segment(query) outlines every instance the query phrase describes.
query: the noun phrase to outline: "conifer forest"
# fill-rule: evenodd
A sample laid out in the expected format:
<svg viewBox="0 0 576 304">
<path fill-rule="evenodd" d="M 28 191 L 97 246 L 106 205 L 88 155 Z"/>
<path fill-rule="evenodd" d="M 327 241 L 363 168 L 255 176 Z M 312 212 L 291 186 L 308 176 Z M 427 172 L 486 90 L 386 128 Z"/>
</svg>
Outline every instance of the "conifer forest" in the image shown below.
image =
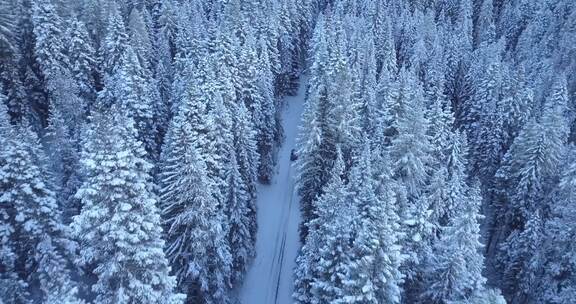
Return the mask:
<svg viewBox="0 0 576 304">
<path fill-rule="evenodd" d="M 576 304 L 576 0 L 0 0 L 0 304 Z"/>
</svg>

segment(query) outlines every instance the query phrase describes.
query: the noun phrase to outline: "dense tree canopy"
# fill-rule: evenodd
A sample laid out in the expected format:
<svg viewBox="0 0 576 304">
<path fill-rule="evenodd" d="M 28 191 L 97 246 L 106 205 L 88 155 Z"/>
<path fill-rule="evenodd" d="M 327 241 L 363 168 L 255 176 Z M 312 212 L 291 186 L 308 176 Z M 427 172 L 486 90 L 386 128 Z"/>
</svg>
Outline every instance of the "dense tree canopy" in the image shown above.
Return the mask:
<svg viewBox="0 0 576 304">
<path fill-rule="evenodd" d="M 574 175 L 576 127 L 576 6 L 572 0 L 264 0 L 260 1 L 160 0 L 0 0 L 0 303 L 232 303 L 256 253 L 257 226 L 258 183 L 273 184 L 280 146 L 285 138 L 281 113 L 301 82 L 306 93 L 294 154 L 295 188 L 301 214 L 300 249 L 294 273 L 294 300 L 299 303 L 457 303 L 568 304 L 576 298 Z"/>
</svg>

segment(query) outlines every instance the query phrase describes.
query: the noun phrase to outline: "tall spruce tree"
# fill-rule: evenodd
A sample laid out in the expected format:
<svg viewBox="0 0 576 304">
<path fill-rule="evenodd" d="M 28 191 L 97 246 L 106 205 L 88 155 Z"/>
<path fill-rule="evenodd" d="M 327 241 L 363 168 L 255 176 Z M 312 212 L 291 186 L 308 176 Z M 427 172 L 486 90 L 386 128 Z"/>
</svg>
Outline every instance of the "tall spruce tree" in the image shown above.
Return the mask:
<svg viewBox="0 0 576 304">
<path fill-rule="evenodd" d="M 73 219 L 72 227 L 74 235 L 80 242 L 80 254 L 78 261 L 96 280 L 91 289 L 97 302 L 102 303 L 132 303 L 136 302 L 159 303 L 183 303 L 183 296 L 173 292 L 176 282 L 174 277 L 169 276 L 170 267 L 163 251 L 164 244 L 159 211 L 150 173 L 152 166 L 146 159 L 145 150 L 138 140 L 134 121 L 127 113 L 127 109 L 115 104 L 107 112 L 95 113 L 82 151 L 82 161 L 85 179 L 76 196 L 82 202 L 82 212 Z"/>
<path fill-rule="evenodd" d="M 484 291 L 486 279 L 482 275 L 484 257 L 480 251 L 482 246 L 479 240 L 480 236 L 480 227 L 479 220 L 483 217 L 478 213 L 482 198 L 477 184 L 474 188 L 470 188 L 462 199 L 450 221 L 440 232 L 440 240 L 434 245 L 434 260 L 428 272 L 429 286 L 423 295 L 424 302 L 439 303 L 451 303 L 455 301 L 463 301 Z"/>
<path fill-rule="evenodd" d="M 19 259 L 18 252 L 19 251 L 17 223 L 14 218 L 15 216 L 15 207 L 13 203 L 2 196 L 0 201 L 1 205 L 0 214 L 1 218 L 0 233 L 0 266 L 3 271 L 0 275 L 0 299 L 2 302 L 19 303 L 28 303 L 29 294 L 27 289 L 28 285 L 25 279 L 21 277 L 24 273 L 18 274 L 17 264 Z M 10 122 L 7 108 L 5 104 L 7 97 L 0 93 L 0 168 L 2 191 L 8 191 L 8 185 L 7 166 L 14 160 L 9 157 L 15 145 L 13 139 L 16 133 Z"/>
<path fill-rule="evenodd" d="M 2 259 L 2 265 L 6 271 L 3 277 L 8 287 L 13 286 L 13 290 L 6 290 L 1 299 L 8 302 L 25 303 L 29 300 L 52 303 L 57 299 L 67 300 L 71 303 L 80 303 L 77 297 L 77 287 L 71 278 L 71 260 L 74 243 L 70 241 L 69 230 L 62 224 L 62 216 L 53 191 L 50 174 L 45 166 L 46 158 L 41 150 L 38 137 L 27 123 L 13 127 L 9 122 L 5 106 L 1 105 L 0 123 L 2 147 L 0 162 L 0 188 L 2 192 L 0 198 L 2 217 L 2 251 L 7 254 Z"/>
<path fill-rule="evenodd" d="M 373 174 L 373 159 L 368 141 L 366 142 L 356 164 L 351 170 L 348 188 L 354 207 L 358 209 L 357 221 L 359 226 L 354 241 L 355 262 L 359 264 L 357 272 L 348 286 L 357 286 L 355 299 L 363 303 L 400 303 L 402 276 L 400 272 L 400 265 L 403 258 L 398 240 L 398 219 L 394 207 L 394 197 L 392 189 L 388 183 L 393 183 L 385 170 L 378 177 L 378 183 Z M 377 168 L 387 165 L 387 158 L 377 159 Z"/>
<path fill-rule="evenodd" d="M 574 161 L 574 153 L 572 151 L 566 161 L 567 165 L 563 169 L 559 185 L 552 196 L 551 214 L 550 218 L 546 221 L 544 229 L 545 250 L 541 250 L 541 247 L 534 249 L 547 256 L 546 263 L 543 268 L 545 272 L 544 280 L 537 286 L 538 292 L 539 300 L 543 302 L 562 303 L 569 303 L 576 293 L 576 283 L 573 275 L 576 270 L 576 265 L 572 257 L 575 250 L 573 245 L 576 210 L 574 206 L 574 186 L 576 181 L 575 176 L 576 163 Z"/>
<path fill-rule="evenodd" d="M 162 158 L 161 175 L 161 204 L 167 236 L 167 254 L 177 277 L 179 289 L 188 294 L 189 300 L 204 303 L 229 303 L 228 290 L 233 262 L 227 237 L 228 229 L 226 225 L 224 211 L 219 205 L 216 194 L 218 190 L 215 183 L 211 178 L 205 161 L 200 152 L 203 147 L 195 133 L 189 110 L 181 109 L 181 113 L 174 117 L 167 135 Z M 233 191 L 242 191 L 235 187 Z M 234 182 L 230 187 L 238 185 Z M 238 257 L 242 253 L 237 251 Z"/>
<path fill-rule="evenodd" d="M 84 23 L 76 17 L 73 17 L 68 30 L 67 28 L 67 35 L 70 39 L 67 44 L 67 53 L 69 57 L 71 74 L 78 86 L 80 96 L 85 99 L 88 104 L 91 104 L 95 98 L 95 86 L 96 60 L 97 60 L 93 42 Z"/>
</svg>

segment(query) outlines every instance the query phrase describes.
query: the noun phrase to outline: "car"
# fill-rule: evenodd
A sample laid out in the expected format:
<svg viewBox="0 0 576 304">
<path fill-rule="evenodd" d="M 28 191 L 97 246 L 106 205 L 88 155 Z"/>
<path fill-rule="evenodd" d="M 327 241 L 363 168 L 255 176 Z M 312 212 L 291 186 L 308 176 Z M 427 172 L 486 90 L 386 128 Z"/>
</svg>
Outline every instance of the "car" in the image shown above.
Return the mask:
<svg viewBox="0 0 576 304">
<path fill-rule="evenodd" d="M 298 156 L 295 149 L 292 149 L 291 152 L 290 157 L 290 161 L 294 161 L 298 159 Z"/>
</svg>

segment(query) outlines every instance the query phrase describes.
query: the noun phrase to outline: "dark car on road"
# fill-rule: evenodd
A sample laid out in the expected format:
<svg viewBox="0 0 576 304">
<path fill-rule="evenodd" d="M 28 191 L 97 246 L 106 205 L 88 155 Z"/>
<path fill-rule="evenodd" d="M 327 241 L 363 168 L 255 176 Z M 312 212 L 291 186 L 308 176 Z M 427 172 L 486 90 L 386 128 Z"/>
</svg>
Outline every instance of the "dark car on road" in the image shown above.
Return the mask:
<svg viewBox="0 0 576 304">
<path fill-rule="evenodd" d="M 298 156 L 295 149 L 292 149 L 291 152 L 290 157 L 290 161 L 294 161 L 298 159 Z"/>
</svg>

